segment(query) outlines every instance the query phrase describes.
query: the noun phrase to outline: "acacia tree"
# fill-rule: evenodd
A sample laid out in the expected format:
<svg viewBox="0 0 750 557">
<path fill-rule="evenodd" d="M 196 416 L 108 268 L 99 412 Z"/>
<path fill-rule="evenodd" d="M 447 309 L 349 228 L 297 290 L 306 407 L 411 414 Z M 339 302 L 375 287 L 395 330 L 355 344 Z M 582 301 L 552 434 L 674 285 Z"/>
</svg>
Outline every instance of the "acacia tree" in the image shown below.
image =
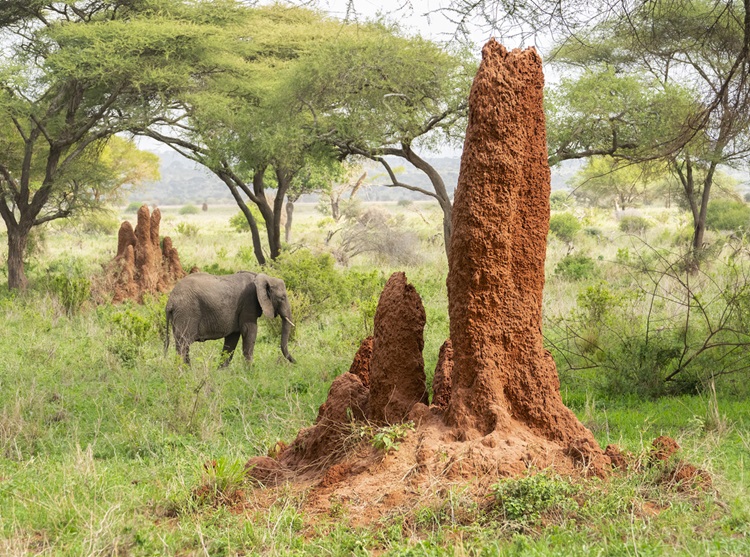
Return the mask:
<svg viewBox="0 0 750 557">
<path fill-rule="evenodd" d="M 0 32 L 5 56 L 0 66 L 0 213 L 6 225 L 8 238 L 8 286 L 13 289 L 24 289 L 27 285 L 23 258 L 30 231 L 36 226 L 72 215 L 90 195 L 89 182 L 75 168 L 85 167 L 79 162 L 101 147 L 115 134 L 146 121 L 153 121 L 168 109 L 170 96 L 179 89 L 191 87 L 201 76 L 214 70 L 215 64 L 205 56 L 209 48 L 220 51 L 222 42 L 216 38 L 217 29 L 206 22 L 230 16 L 227 6 L 209 6 L 173 0 L 154 2 L 147 0 L 89 0 L 85 1 L 11 0 L 3 3 L 0 19 Z"/>
<path fill-rule="evenodd" d="M 317 180 L 306 179 L 336 165 L 341 156 L 309 132 L 308 115 L 290 100 L 288 73 L 296 66 L 303 64 L 320 44 L 343 32 L 354 32 L 339 22 L 307 9 L 272 6 L 245 10 L 235 30 L 233 50 L 239 58 L 231 70 L 204 80 L 201 91 L 179 97 L 179 108 L 168 122 L 160 121 L 137 131 L 170 146 L 183 155 L 205 166 L 225 183 L 249 224 L 255 257 L 261 265 L 266 263 L 259 227 L 247 203 L 255 204 L 263 217 L 270 258 L 275 259 L 282 251 L 281 225 L 285 197 L 289 191 L 296 197 L 320 185 Z"/>
<path fill-rule="evenodd" d="M 623 6 L 604 20 L 561 45 L 554 59 L 568 68 L 584 68 L 575 79 L 564 84 L 555 100 L 561 101 L 553 111 L 551 142 L 552 161 L 603 154 L 631 161 L 657 160 L 666 163 L 680 183 L 693 219 L 692 251 L 697 258 L 703 246 L 709 200 L 719 166 L 743 164 L 750 152 L 750 81 L 750 15 L 747 10 L 749 2 L 711 2 L 704 0 L 682 0 L 678 2 L 665 1 Z M 598 97 L 610 96 L 603 109 L 597 109 L 591 101 L 591 91 L 599 91 Z M 607 83 L 603 88 L 594 82 L 601 78 Z M 627 83 L 630 87 L 610 87 Z M 555 121 L 554 113 L 562 116 Z"/>
<path fill-rule="evenodd" d="M 620 210 L 635 206 L 646 201 L 651 195 L 655 195 L 666 171 L 661 165 L 632 164 L 607 156 L 591 157 L 587 163 L 575 176 L 572 181 L 573 195 L 577 198 L 585 200 L 593 206 L 614 206 L 615 210 Z"/>
<path fill-rule="evenodd" d="M 296 92 L 298 104 L 307 111 L 316 134 L 321 140 L 335 147 L 342 156 L 359 156 L 381 163 L 391 181 L 383 185 L 415 191 L 436 199 L 443 212 L 443 228 L 446 252 L 450 246 L 452 202 L 442 176 L 426 159 L 423 154 L 444 144 L 461 142 L 465 126 L 468 92 L 477 64 L 465 51 L 451 51 L 433 42 L 417 37 L 405 37 L 396 27 L 370 23 L 356 35 L 339 37 L 322 45 L 306 63 L 298 65 L 290 75 L 290 89 Z M 432 190 L 401 182 L 387 160 L 388 156 L 402 158 L 424 173 L 430 181 Z"/>
</svg>

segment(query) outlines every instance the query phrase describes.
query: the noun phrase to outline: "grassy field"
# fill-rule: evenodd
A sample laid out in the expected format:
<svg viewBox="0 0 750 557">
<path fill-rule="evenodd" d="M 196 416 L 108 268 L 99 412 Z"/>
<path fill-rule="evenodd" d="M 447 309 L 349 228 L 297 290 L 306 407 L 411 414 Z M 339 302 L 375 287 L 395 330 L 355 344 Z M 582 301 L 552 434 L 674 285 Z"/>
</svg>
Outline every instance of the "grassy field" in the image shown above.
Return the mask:
<svg viewBox="0 0 750 557">
<path fill-rule="evenodd" d="M 326 233 L 338 226 L 309 206 L 298 206 L 290 254 L 269 273 L 284 277 L 291 292 L 297 327 L 289 347 L 298 364 L 286 363 L 278 348 L 278 327 L 261 321 L 253 365 L 236 358 L 227 369 L 216 370 L 221 342 L 193 344 L 191 368 L 181 366 L 173 350 L 163 356 L 163 310 L 167 297 L 151 298 L 143 306 L 84 303 L 70 311 L 53 277 L 61 275 L 95 276 L 116 251 L 116 230 L 87 232 L 84 225 L 46 230 L 27 266 L 33 287 L 25 294 L 0 294 L 0 555 L 734 555 L 750 555 L 750 430 L 747 372 L 723 365 L 735 353 L 701 352 L 678 389 L 663 393 L 646 379 L 674 368 L 676 357 L 658 331 L 668 331 L 675 311 L 664 296 L 655 302 L 636 287 L 635 270 L 677 251 L 686 219 L 675 210 L 644 210 L 648 230 L 624 233 L 608 213 L 576 209 L 576 219 L 584 224 L 569 240 L 550 235 L 544 329 L 560 368 L 563 398 L 603 445 L 614 443 L 637 455 L 646 455 L 655 436 L 671 435 L 683 446 L 680 457 L 711 473 L 712 487 L 683 489 L 663 484 L 659 467 L 621 474 L 608 480 L 569 480 L 551 475 L 507 481 L 479 499 L 459 484 L 434 495 L 426 504 L 408 504 L 374 526 L 354 528 L 344 501 L 327 516 L 308 516 L 303 512 L 305 493 L 281 489 L 269 510 L 262 490 L 253 490 L 243 481 L 242 466 L 249 457 L 266 454 L 280 440 L 291 442 L 299 429 L 312 423 L 333 379 L 347 370 L 360 341 L 370 332 L 377 292 L 392 271 L 403 269 L 422 296 L 427 313 L 424 354 L 429 382 L 448 331 L 445 254 L 434 238 L 441 228 L 439 212 L 428 203 L 378 205 L 389 216 L 392 237 L 409 230 L 397 251 L 354 257 L 347 267 L 319 255 L 340 248 L 341 230 L 325 245 Z M 228 222 L 237 209 L 217 206 L 190 216 L 168 206 L 162 209 L 161 235 L 171 235 L 185 267 L 197 266 L 216 272 L 254 269 L 249 235 L 235 231 Z M 747 264 L 747 250 L 711 236 L 720 248 L 706 268 L 705 297 L 734 285 L 728 267 Z M 623 348 L 632 345 L 618 325 L 633 330 L 649 310 L 660 351 L 639 353 L 643 365 L 626 367 L 637 359 Z M 244 490 L 244 505 L 225 505 L 195 495 L 205 482 Z M 596 331 L 581 329 L 572 338 L 562 333 L 585 321 L 599 320 Z M 613 357 L 607 359 L 580 341 L 596 334 L 596 345 Z M 581 253 L 589 257 L 572 266 L 560 262 Z M 627 385 L 616 379 L 622 364 Z M 706 301 L 706 319 L 713 319 L 712 306 Z M 698 326 L 677 340 L 701 333 Z"/>
</svg>

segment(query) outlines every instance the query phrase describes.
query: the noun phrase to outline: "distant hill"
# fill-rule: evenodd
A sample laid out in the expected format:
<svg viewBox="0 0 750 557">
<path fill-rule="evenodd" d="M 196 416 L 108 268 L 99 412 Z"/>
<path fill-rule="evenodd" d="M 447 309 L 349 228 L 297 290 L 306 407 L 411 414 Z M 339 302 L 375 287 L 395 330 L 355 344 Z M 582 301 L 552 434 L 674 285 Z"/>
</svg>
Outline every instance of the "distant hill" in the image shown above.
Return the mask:
<svg viewBox="0 0 750 557">
<path fill-rule="evenodd" d="M 198 164 L 183 157 L 171 149 L 162 147 L 148 148 L 161 158 L 160 172 L 162 178 L 156 182 L 149 183 L 130 194 L 129 201 L 161 205 L 203 204 L 221 204 L 232 203 L 233 199 L 226 185 L 213 174 Z M 409 199 L 416 200 L 424 198 L 421 194 L 400 188 L 391 188 L 381 185 L 388 182 L 388 177 L 380 165 L 372 163 L 367 166 L 369 187 L 362 192 L 361 197 L 366 200 L 379 201 Z M 460 165 L 460 157 L 445 157 L 425 158 L 441 173 L 451 197 L 456 187 Z M 431 190 L 431 185 L 426 175 L 399 158 L 388 158 L 389 163 L 397 172 L 398 178 L 405 183 Z M 552 189 L 567 188 L 566 183 L 582 165 L 579 161 L 569 161 L 552 170 Z M 317 196 L 307 196 L 306 201 L 314 201 Z"/>
</svg>

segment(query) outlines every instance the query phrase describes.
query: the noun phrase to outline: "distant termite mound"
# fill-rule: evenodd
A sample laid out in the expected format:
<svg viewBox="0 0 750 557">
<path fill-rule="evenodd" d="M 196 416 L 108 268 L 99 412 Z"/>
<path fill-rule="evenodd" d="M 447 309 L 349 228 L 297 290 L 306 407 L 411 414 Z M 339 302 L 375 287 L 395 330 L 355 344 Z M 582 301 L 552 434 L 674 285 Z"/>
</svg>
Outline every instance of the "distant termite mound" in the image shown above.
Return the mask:
<svg viewBox="0 0 750 557">
<path fill-rule="evenodd" d="M 160 246 L 159 231 L 161 216 L 158 207 L 150 214 L 147 205 L 142 205 L 137 214 L 137 224 L 134 230 L 129 221 L 122 222 L 118 235 L 117 255 L 105 268 L 104 288 L 111 293 L 113 302 L 117 303 L 127 299 L 141 301 L 145 293 L 155 294 L 169 291 L 176 281 L 186 275 L 181 265 L 178 253 L 169 237 L 165 237 Z"/>
</svg>

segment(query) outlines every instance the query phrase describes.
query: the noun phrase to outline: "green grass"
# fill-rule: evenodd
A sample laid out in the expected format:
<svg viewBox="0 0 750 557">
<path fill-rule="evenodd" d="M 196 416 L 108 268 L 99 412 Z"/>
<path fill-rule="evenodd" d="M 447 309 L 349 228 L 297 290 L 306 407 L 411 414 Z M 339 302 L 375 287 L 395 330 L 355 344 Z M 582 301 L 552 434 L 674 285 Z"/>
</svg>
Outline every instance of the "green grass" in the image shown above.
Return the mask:
<svg viewBox="0 0 750 557">
<path fill-rule="evenodd" d="M 289 349 L 299 362 L 293 366 L 280 357 L 278 330 L 261 321 L 254 363 L 248 367 L 238 353 L 228 369 L 216 369 L 221 341 L 193 344 L 191 368 L 181 367 L 172 347 L 165 358 L 160 322 L 164 299 L 153 299 L 144 307 L 85 305 L 72 315 L 56 297 L 42 288 L 46 268 L 62 258 L 77 257 L 89 264 L 89 273 L 114 256 L 117 238 L 88 235 L 71 242 L 74 234 L 61 230 L 48 235 L 44 249 L 30 267 L 32 289 L 24 295 L 0 294 L 0 555 L 468 555 L 750 555 L 750 412 L 741 375 L 717 383 L 718 397 L 706 394 L 644 400 L 631 396 L 614 397 L 599 391 L 594 372 L 563 372 L 563 397 L 603 445 L 614 443 L 635 454 L 645 454 L 655 436 L 671 435 L 683 446 L 682 457 L 712 473 L 714 489 L 683 492 L 659 484 L 659 469 L 576 483 L 550 475 L 547 483 L 509 486 L 518 513 L 509 516 L 492 489 L 477 494 L 458 484 L 405 505 L 369 528 L 356 527 L 346 500 L 334 502 L 327 516 L 312 517 L 303 511 L 307 492 L 281 489 L 269 511 L 255 501 L 261 496 L 242 483 L 236 464 L 265 453 L 280 440 L 290 442 L 299 430 L 312 423 L 333 379 L 347 370 L 360 341 L 372 329 L 357 304 L 335 305 L 299 320 Z M 232 230 L 229 220 L 236 208 L 215 208 L 189 217 L 199 230 L 192 238 L 176 234 L 179 208 L 163 208 L 162 235 L 172 235 L 184 265 L 217 266 L 230 270 L 254 268 L 242 255 L 250 237 Z M 428 382 L 432 376 L 440 346 L 448 335 L 446 265 L 442 247 L 422 244 L 423 262 L 404 270 L 422 296 L 427 314 L 424 352 Z M 607 241 L 580 233 L 575 243 L 592 254 L 608 279 L 617 248 L 631 241 L 616 230 L 616 224 L 592 211 L 583 224 L 600 228 Z M 549 277 L 545 302 L 546 316 L 564 315 L 576 307 L 576 294 L 589 283 L 575 284 Z M 297 208 L 294 240 L 323 251 L 321 217 L 308 207 Z M 415 204 L 423 214 L 391 204 L 424 239 L 441 230 L 440 218 L 429 204 Z M 206 484 L 244 489 L 248 507 L 243 513 L 195 494 Z M 565 254 L 566 247 L 552 237 L 548 265 L 550 273 Z M 354 260 L 353 270 L 372 271 L 369 260 Z M 656 225 L 645 233 L 653 241 L 667 233 Z M 376 267 L 385 277 L 396 268 L 381 263 Z M 221 464 L 212 472 L 211 461 Z"/>
</svg>

